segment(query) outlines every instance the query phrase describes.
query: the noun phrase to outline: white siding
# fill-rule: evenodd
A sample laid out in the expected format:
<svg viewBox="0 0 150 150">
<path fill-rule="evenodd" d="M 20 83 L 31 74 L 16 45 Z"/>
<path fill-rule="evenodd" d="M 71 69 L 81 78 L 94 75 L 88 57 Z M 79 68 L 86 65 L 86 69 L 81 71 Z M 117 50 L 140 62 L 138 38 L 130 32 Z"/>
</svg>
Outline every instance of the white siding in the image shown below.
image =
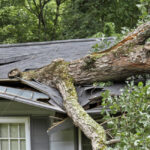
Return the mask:
<svg viewBox="0 0 150 150">
<path fill-rule="evenodd" d="M 42 118 L 44 117 L 41 118 L 37 117 L 35 118 L 31 118 L 31 149 L 34 150 L 49 150 L 49 137 L 47 133 L 47 130 L 49 126 L 48 119 L 48 117 L 44 118 L 46 117 Z"/>
<path fill-rule="evenodd" d="M 67 129 L 51 134 L 50 139 L 50 150 L 75 150 L 75 134 L 74 130 L 75 132 L 74 128 L 71 128 Z"/>
<path fill-rule="evenodd" d="M 9 115 L 13 116 L 26 115 L 26 116 L 29 115 L 34 115 L 47 116 L 51 114 L 52 113 L 54 113 L 50 110 L 48 110 L 41 108 L 37 107 L 28 105 L 26 104 L 21 103 L 7 100 L 1 100 L 0 98 L 0 116 L 11 116 Z"/>
</svg>

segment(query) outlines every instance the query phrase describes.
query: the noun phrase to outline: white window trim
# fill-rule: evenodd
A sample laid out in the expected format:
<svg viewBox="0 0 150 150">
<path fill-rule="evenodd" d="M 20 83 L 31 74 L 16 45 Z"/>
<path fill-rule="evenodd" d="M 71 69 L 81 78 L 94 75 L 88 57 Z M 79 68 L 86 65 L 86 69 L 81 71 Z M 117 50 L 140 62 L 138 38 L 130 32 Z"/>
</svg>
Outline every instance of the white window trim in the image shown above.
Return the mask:
<svg viewBox="0 0 150 150">
<path fill-rule="evenodd" d="M 25 128 L 26 138 L 25 136 L 26 140 L 26 148 L 27 150 L 31 150 L 31 146 L 30 133 L 30 118 L 28 117 L 0 117 L 0 123 L 25 123 Z"/>
<path fill-rule="evenodd" d="M 82 150 L 82 134 L 80 128 L 78 128 L 78 150 Z"/>
</svg>

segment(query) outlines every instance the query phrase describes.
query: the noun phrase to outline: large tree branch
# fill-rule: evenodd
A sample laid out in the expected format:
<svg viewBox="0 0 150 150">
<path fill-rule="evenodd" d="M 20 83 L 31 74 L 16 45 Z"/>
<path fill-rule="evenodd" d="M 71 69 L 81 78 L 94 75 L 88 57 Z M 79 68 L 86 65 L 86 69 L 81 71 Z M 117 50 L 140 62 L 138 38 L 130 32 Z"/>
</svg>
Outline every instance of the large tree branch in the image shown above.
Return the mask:
<svg viewBox="0 0 150 150">
<path fill-rule="evenodd" d="M 68 115 L 71 117 L 75 125 L 79 127 L 85 134 L 90 140 L 91 138 L 93 150 L 97 150 L 99 149 L 103 150 L 107 147 L 105 145 L 106 141 L 106 137 L 105 132 L 102 126 L 101 126 L 90 117 L 81 106 L 78 102 L 77 94 L 74 86 L 72 77 L 69 75 L 68 70 L 68 64 L 62 60 L 57 60 L 57 63 L 59 63 L 56 68 L 58 68 L 54 70 L 57 70 L 53 79 L 53 81 L 55 81 L 57 89 L 59 89 L 59 90 L 62 95 L 64 102 L 64 106 Z"/>
<path fill-rule="evenodd" d="M 149 44 L 143 45 L 141 45 L 141 43 L 146 44 L 144 43 L 150 36 L 150 22 L 147 23 L 139 27 L 133 32 L 129 34 L 126 38 L 114 46 L 107 50 L 102 52 L 93 53 L 79 60 L 76 60 L 70 63 L 69 68 L 69 72 L 73 77 L 75 81 L 75 83 L 79 84 L 92 83 L 96 81 L 103 81 L 122 80 L 134 74 L 148 72 L 150 72 L 150 46 Z"/>
</svg>

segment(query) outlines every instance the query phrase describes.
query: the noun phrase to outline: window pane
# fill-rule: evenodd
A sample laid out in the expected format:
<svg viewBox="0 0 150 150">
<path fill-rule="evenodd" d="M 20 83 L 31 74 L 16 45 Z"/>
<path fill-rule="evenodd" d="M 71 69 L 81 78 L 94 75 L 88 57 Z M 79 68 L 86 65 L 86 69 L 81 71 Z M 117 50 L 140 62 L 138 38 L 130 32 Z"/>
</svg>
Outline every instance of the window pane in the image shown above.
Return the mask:
<svg viewBox="0 0 150 150">
<path fill-rule="evenodd" d="M 10 143 L 10 150 L 18 150 L 18 140 L 11 140 Z"/>
<path fill-rule="evenodd" d="M 21 140 L 20 143 L 20 150 L 26 150 L 26 145 L 25 140 Z"/>
<path fill-rule="evenodd" d="M 91 142 L 82 132 L 82 150 L 92 150 Z"/>
<path fill-rule="evenodd" d="M 8 150 L 8 140 L 1 140 L 1 150 Z"/>
<path fill-rule="evenodd" d="M 19 125 L 20 127 L 20 136 L 21 138 L 25 138 L 25 124 L 21 124 Z"/>
<path fill-rule="evenodd" d="M 26 147 L 28 143 L 27 144 L 26 138 L 29 138 L 27 133 L 27 136 L 26 134 L 26 124 L 23 122 L 27 121 L 27 119 L 17 118 L 19 119 L 15 118 L 14 117 L 14 121 L 11 117 L 10 119 L 10 121 L 8 117 L 8 122 L 6 119 L 6 122 L 0 122 L 0 150 L 27 150 Z M 19 122 L 20 119 L 20 124 Z"/>
<path fill-rule="evenodd" d="M 10 137 L 13 138 L 17 138 L 18 136 L 18 124 L 10 124 Z"/>
<path fill-rule="evenodd" d="M 0 124 L 0 137 L 4 138 L 8 137 L 8 124 Z"/>
</svg>

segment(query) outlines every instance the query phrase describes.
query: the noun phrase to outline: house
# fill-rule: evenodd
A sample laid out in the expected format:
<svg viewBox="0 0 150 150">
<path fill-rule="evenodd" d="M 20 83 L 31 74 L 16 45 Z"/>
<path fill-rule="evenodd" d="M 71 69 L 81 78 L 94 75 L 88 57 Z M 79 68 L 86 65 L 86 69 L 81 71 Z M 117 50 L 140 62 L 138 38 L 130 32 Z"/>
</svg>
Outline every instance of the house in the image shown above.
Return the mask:
<svg viewBox="0 0 150 150">
<path fill-rule="evenodd" d="M 68 61 L 77 59 L 82 57 L 90 53 L 90 50 L 93 45 L 101 41 L 103 39 L 82 39 L 78 40 L 54 41 L 50 42 L 28 43 L 22 44 L 0 45 L 0 111 L 0 150 L 92 150 L 90 142 L 78 128 L 74 126 L 71 120 L 67 116 L 65 111 L 63 107 L 63 100 L 61 96 L 57 90 L 35 81 L 28 81 L 21 79 L 8 79 L 7 75 L 9 71 L 15 68 L 25 71 L 42 67 L 48 64 L 53 60 L 57 58 L 63 58 Z M 78 86 L 76 87 L 78 94 L 79 102 L 89 114 L 93 117 L 98 117 L 102 109 L 100 105 L 100 93 L 106 90 L 110 90 L 112 94 L 120 94 L 120 90 L 125 85 L 119 84 L 115 84 L 115 85 L 108 87 L 103 88 L 95 86 L 90 85 Z M 106 38 L 105 40 L 113 43 L 114 38 Z"/>
</svg>

